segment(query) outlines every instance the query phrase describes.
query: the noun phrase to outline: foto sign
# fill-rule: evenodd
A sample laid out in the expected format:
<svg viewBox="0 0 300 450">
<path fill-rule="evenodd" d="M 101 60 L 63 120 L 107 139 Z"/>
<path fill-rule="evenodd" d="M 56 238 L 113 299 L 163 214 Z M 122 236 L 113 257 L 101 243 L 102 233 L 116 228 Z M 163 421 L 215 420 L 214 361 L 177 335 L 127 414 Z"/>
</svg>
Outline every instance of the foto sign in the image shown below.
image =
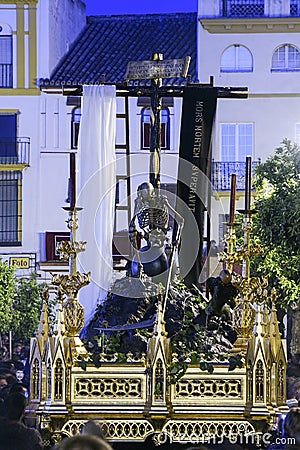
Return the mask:
<svg viewBox="0 0 300 450">
<path fill-rule="evenodd" d="M 10 257 L 9 260 L 9 266 L 14 268 L 15 269 L 29 269 L 30 267 L 30 258 L 28 257 Z"/>
<path fill-rule="evenodd" d="M 128 63 L 126 72 L 125 76 L 125 80 L 151 79 L 168 78 L 186 78 L 191 58 L 188 56 L 183 59 L 161 60 L 137 61 L 131 61 Z"/>
</svg>

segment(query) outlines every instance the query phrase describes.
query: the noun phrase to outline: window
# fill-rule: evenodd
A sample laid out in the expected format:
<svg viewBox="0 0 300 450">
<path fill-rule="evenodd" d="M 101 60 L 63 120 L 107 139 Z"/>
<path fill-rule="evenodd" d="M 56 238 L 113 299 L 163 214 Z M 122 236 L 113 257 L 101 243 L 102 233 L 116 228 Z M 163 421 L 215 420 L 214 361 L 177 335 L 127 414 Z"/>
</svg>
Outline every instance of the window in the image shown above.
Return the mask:
<svg viewBox="0 0 300 450">
<path fill-rule="evenodd" d="M 300 70 L 300 53 L 298 48 L 293 45 L 285 44 L 276 49 L 273 55 L 272 60 L 272 71 L 296 71 Z"/>
<path fill-rule="evenodd" d="M 142 111 L 141 118 L 141 137 L 142 141 L 141 146 L 142 149 L 149 149 L 150 147 L 150 109 L 145 107 Z"/>
<path fill-rule="evenodd" d="M 6 25 L 0 25 L 0 88 L 12 88 L 13 86 L 12 53 L 12 36 L 10 28 Z"/>
<path fill-rule="evenodd" d="M 238 161 L 245 161 L 246 156 L 253 156 L 253 123 L 226 123 L 221 125 L 221 157 L 223 162 Z"/>
<path fill-rule="evenodd" d="M 22 172 L 18 171 L 2 171 L 0 174 L 0 246 L 10 246 L 21 245 L 21 205 L 22 201 L 21 197 L 22 183 Z"/>
<path fill-rule="evenodd" d="M 115 202 L 116 206 L 123 206 L 123 207 L 128 205 L 127 190 L 127 185 L 128 181 L 127 177 L 123 177 L 117 176 L 116 191 Z"/>
<path fill-rule="evenodd" d="M 161 149 L 170 149 L 170 140 L 169 136 L 170 128 L 170 112 L 168 108 L 164 108 L 166 109 L 162 109 L 161 114 Z"/>
<path fill-rule="evenodd" d="M 79 107 L 75 107 L 72 112 L 71 127 L 71 148 L 73 149 L 77 149 L 78 147 L 78 140 L 80 124 L 81 116 L 81 108 Z"/>
<path fill-rule="evenodd" d="M 150 138 L 151 140 L 150 131 L 151 126 L 150 113 L 150 108 L 147 107 L 142 109 L 141 116 L 141 149 L 150 149 Z M 170 113 L 169 108 L 162 108 L 161 113 L 160 122 L 161 120 L 161 148 L 166 150 L 170 149 Z"/>
<path fill-rule="evenodd" d="M 253 60 L 251 52 L 245 46 L 236 44 L 227 48 L 223 53 L 221 57 L 221 72 L 253 72 Z"/>
<path fill-rule="evenodd" d="M 56 261 L 61 259 L 60 254 L 57 250 L 57 244 L 62 241 L 69 241 L 70 239 L 70 233 L 68 232 L 46 232 L 45 234 L 46 256 L 46 261 Z"/>
<path fill-rule="evenodd" d="M 17 114 L 7 114 L 3 113 L 5 114 L 0 114 L 0 164 L 7 164 L 17 160 L 17 136 L 16 138 L 17 130 Z"/>
</svg>

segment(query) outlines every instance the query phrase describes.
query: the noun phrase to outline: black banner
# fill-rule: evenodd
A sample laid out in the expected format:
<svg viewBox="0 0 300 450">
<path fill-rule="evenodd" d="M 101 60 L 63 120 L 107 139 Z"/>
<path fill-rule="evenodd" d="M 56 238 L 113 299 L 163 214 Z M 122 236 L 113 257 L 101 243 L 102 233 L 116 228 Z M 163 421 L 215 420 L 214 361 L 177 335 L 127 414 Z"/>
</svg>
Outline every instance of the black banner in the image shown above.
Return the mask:
<svg viewBox="0 0 300 450">
<path fill-rule="evenodd" d="M 185 284 L 190 288 L 193 284 L 197 286 L 202 267 L 203 242 L 204 230 L 204 215 L 206 208 L 210 174 L 211 158 L 211 137 L 217 102 L 217 88 L 211 87 L 195 87 L 186 87 L 183 97 L 183 104 L 180 141 L 177 192 L 177 211 L 183 216 L 185 221 L 181 239 L 179 258 L 180 270 L 184 277 Z"/>
</svg>

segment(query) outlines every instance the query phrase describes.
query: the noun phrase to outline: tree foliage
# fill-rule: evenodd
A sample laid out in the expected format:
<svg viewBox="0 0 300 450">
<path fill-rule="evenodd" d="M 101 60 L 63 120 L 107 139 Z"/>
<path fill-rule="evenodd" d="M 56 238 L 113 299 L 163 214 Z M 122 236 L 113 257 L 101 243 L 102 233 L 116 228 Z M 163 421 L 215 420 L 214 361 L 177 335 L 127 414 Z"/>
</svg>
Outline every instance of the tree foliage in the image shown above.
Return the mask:
<svg viewBox="0 0 300 450">
<path fill-rule="evenodd" d="M 270 285 L 276 287 L 280 305 L 285 308 L 291 302 L 300 299 L 300 148 L 286 139 L 275 151 L 274 155 L 269 157 L 265 162 L 256 167 L 254 183 L 257 194 L 254 206 L 256 213 L 253 217 L 254 221 L 254 235 L 258 238 L 265 248 L 264 256 L 257 260 L 257 272 L 263 272 L 269 275 Z"/>
<path fill-rule="evenodd" d="M 45 283 L 38 284 L 35 272 L 28 278 L 16 278 L 14 269 L 8 266 L 6 262 L 0 260 L 0 333 L 5 334 L 12 330 L 15 340 L 27 340 L 33 335 L 37 328 L 41 309 L 41 291 L 44 289 Z"/>
<path fill-rule="evenodd" d="M 16 285 L 16 294 L 13 306 L 13 313 L 11 321 L 11 328 L 14 333 L 16 339 L 27 340 L 31 338 L 37 329 L 41 311 L 42 304 L 41 295 L 43 288 L 44 290 L 45 283 L 39 284 L 37 282 L 37 277 L 34 272 L 29 278 L 22 278 L 17 280 Z"/>
<path fill-rule="evenodd" d="M 15 298 L 16 292 L 16 280 L 14 274 L 14 269 L 8 266 L 8 264 L 0 259 L 0 327 L 1 333 L 7 333 L 10 329 L 10 325 L 12 320 L 13 312 L 12 314 L 13 307 L 13 303 Z"/>
</svg>

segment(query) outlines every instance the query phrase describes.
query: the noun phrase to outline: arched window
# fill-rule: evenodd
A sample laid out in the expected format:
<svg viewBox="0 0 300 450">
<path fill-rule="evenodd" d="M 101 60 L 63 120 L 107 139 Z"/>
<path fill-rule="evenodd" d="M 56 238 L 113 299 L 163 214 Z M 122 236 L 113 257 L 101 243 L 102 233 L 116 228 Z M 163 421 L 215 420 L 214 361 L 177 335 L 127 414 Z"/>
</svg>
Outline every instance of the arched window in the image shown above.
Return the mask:
<svg viewBox="0 0 300 450">
<path fill-rule="evenodd" d="M 264 401 L 265 383 L 264 378 L 265 374 L 262 361 L 258 360 L 255 372 L 255 400 L 256 402 L 260 402 Z"/>
<path fill-rule="evenodd" d="M 9 26 L 5 24 L 0 24 L 0 88 L 13 88 L 13 65 L 12 34 L 11 30 Z"/>
<path fill-rule="evenodd" d="M 221 72 L 253 72 L 253 58 L 251 53 L 249 49 L 242 45 L 236 44 L 227 48 L 223 53 L 221 57 Z"/>
<path fill-rule="evenodd" d="M 77 107 L 73 109 L 72 113 L 71 132 L 71 148 L 73 149 L 77 149 L 78 147 L 78 139 L 79 131 L 81 116 L 81 108 L 79 107 Z"/>
<path fill-rule="evenodd" d="M 296 71 L 300 70 L 300 53 L 299 49 L 295 46 L 290 44 L 284 44 L 277 48 L 274 53 L 272 59 L 272 66 L 271 71 Z"/>
<path fill-rule="evenodd" d="M 54 373 L 54 397 L 57 401 L 58 400 L 62 399 L 63 395 L 63 372 L 64 374 L 62 363 L 62 359 L 58 358 L 55 366 Z"/>
<path fill-rule="evenodd" d="M 142 109 L 141 116 L 141 149 L 150 149 L 150 140 L 151 138 L 150 133 L 151 129 L 150 114 L 150 107 L 146 107 Z M 161 148 L 166 150 L 170 149 L 170 113 L 169 108 L 161 108 L 161 115 L 160 119 L 161 123 Z"/>
<path fill-rule="evenodd" d="M 162 361 L 163 360 L 159 359 L 158 358 L 155 370 L 155 377 L 154 396 L 155 400 L 162 400 L 164 397 L 164 371 Z"/>
</svg>

